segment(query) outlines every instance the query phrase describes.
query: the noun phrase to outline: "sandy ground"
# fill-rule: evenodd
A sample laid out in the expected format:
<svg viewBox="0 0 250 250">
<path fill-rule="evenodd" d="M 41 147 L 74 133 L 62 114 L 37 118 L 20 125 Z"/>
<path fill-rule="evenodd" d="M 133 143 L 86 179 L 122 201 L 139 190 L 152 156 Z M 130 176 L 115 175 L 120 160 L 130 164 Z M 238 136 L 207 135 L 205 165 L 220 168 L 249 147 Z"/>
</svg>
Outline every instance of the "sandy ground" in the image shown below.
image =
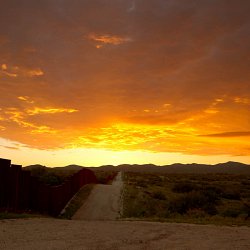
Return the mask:
<svg viewBox="0 0 250 250">
<path fill-rule="evenodd" d="M 120 217 L 120 204 L 121 200 L 120 197 L 123 184 L 122 179 L 122 175 L 120 171 L 111 185 L 105 185 L 99 184 L 95 186 L 84 205 L 76 212 L 72 219 L 77 220 L 114 220 Z"/>
<path fill-rule="evenodd" d="M 125 250 L 145 250 L 149 249 L 156 250 L 176 249 L 181 250 L 201 250 L 206 249 L 217 250 L 221 249 L 230 250 L 250 250 L 250 228 L 246 227 L 221 227 L 209 225 L 197 225 L 168 223 L 146 222 L 107 221 L 58 220 L 56 219 L 19 219 L 17 220 L 6 220 L 0 221 L 0 249 L 3 250 L 37 250 L 56 249 L 64 250 L 68 249 L 97 250 L 114 250 L 118 249 Z"/>
</svg>

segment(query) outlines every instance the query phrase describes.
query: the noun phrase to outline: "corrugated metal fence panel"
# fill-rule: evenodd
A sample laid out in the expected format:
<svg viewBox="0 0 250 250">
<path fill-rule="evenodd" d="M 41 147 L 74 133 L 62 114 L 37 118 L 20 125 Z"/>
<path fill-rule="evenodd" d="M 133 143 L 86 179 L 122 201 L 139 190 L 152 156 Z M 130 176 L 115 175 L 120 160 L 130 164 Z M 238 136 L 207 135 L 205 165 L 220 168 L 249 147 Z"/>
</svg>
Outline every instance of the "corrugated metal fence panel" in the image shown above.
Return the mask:
<svg viewBox="0 0 250 250">
<path fill-rule="evenodd" d="M 83 185 L 90 183 L 98 183 L 95 174 L 91 170 L 83 169 L 73 175 L 64 184 L 57 186 L 49 186 L 39 182 L 38 178 L 33 177 L 29 171 L 23 171 L 21 165 L 11 165 L 11 160 L 0 159 L 0 209 L 18 212 L 19 211 L 34 211 L 55 216 L 58 215 L 67 203 L 78 191 Z"/>
<path fill-rule="evenodd" d="M 10 167 L 11 161 L 6 159 L 0 159 L 0 208 L 5 209 L 8 207 L 8 199 L 10 190 L 8 188 L 8 184 Z"/>
</svg>

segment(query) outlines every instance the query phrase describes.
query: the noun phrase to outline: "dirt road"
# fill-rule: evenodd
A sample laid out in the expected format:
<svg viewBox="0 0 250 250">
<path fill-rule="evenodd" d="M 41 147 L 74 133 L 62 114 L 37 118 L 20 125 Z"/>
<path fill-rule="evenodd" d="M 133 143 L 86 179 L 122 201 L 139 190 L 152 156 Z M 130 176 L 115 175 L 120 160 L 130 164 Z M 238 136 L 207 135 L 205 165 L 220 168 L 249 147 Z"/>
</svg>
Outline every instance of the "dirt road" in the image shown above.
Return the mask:
<svg viewBox="0 0 250 250">
<path fill-rule="evenodd" d="M 185 250 L 218 250 L 246 250 L 250 249 L 250 228 L 244 227 L 221 227 L 209 225 L 197 225 L 168 223 L 146 222 L 108 221 L 94 221 L 70 220 L 48 219 L 20 219 L 16 220 L 6 220 L 0 221 L 0 250 L 46 250 L 50 249 L 57 250 L 127 250 Z"/>
<path fill-rule="evenodd" d="M 121 201 L 120 197 L 123 184 L 122 179 L 122 175 L 120 171 L 111 185 L 105 185 L 99 184 L 95 186 L 87 200 L 81 208 L 75 214 L 72 219 L 75 220 L 113 220 L 118 219 L 120 215 Z"/>
</svg>

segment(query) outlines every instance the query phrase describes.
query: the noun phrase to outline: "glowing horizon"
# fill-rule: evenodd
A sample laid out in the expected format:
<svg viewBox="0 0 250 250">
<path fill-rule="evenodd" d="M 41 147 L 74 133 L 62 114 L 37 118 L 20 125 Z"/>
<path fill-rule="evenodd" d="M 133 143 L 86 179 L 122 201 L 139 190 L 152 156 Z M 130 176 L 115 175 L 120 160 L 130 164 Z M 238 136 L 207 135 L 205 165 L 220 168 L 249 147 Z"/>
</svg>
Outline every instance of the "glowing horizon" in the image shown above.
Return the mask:
<svg viewBox="0 0 250 250">
<path fill-rule="evenodd" d="M 136 164 L 170 165 L 174 163 L 181 163 L 185 164 L 192 163 L 209 164 L 213 165 L 219 163 L 223 163 L 229 161 L 234 161 L 249 164 L 249 158 L 244 156 L 216 155 L 212 156 L 190 155 L 178 153 L 155 153 L 147 151 L 141 151 L 137 150 L 131 151 L 116 151 L 97 149 L 75 149 L 43 150 L 27 148 L 22 146 L 18 149 L 17 153 L 13 155 L 13 150 L 17 150 L 15 147 L 9 146 L 12 142 L 1 140 L 0 141 L 4 146 L 4 157 L 11 160 L 13 164 L 19 164 L 25 166 L 39 164 L 49 167 L 60 167 L 74 164 L 87 167 L 98 167 L 104 165 Z M 26 155 L 30 157 L 22 157 Z"/>
<path fill-rule="evenodd" d="M 94 166 L 110 164 L 115 165 L 125 163 L 150 163 L 162 165 L 178 162 L 183 163 L 216 163 L 228 161 L 238 161 L 250 164 L 250 79 L 249 38 L 250 21 L 249 14 L 250 2 L 239 3 L 223 0 L 218 3 L 204 0 L 191 2 L 154 0 L 145 2 L 137 0 L 73 2 L 69 1 L 60 2 L 48 0 L 38 3 L 28 0 L 23 4 L 4 2 L 1 11 L 0 50 L 1 54 L 0 65 L 0 158 L 9 158 L 22 165 L 41 163 L 48 166 L 60 166 L 70 164 Z"/>
</svg>

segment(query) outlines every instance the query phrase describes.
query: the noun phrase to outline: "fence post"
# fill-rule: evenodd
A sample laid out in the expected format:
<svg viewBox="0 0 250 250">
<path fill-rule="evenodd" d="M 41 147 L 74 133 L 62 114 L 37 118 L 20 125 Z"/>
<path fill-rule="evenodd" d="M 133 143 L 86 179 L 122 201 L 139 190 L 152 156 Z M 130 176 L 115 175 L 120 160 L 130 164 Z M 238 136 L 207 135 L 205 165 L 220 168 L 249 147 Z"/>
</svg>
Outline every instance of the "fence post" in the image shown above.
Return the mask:
<svg viewBox="0 0 250 250">
<path fill-rule="evenodd" d="M 37 211 L 39 207 L 38 202 L 39 199 L 38 194 L 39 182 L 37 177 L 31 176 L 30 179 L 30 190 L 29 205 L 31 209 L 31 210 L 36 211 Z"/>
<path fill-rule="evenodd" d="M 20 193 L 20 175 L 22 170 L 22 166 L 18 165 L 11 165 L 10 170 L 10 176 L 9 180 L 10 190 L 10 196 L 9 209 L 14 211 L 18 210 L 19 197 Z"/>
<path fill-rule="evenodd" d="M 9 175 L 11 160 L 3 159 L 0 158 L 0 208 L 5 209 L 8 207 L 8 203 L 10 192 L 8 184 L 9 179 Z"/>
<path fill-rule="evenodd" d="M 30 197 L 31 189 L 30 191 L 31 185 L 31 173 L 28 171 L 21 171 L 19 186 L 20 187 L 19 192 L 19 198 L 18 207 L 22 210 L 29 210 L 30 208 Z"/>
</svg>

